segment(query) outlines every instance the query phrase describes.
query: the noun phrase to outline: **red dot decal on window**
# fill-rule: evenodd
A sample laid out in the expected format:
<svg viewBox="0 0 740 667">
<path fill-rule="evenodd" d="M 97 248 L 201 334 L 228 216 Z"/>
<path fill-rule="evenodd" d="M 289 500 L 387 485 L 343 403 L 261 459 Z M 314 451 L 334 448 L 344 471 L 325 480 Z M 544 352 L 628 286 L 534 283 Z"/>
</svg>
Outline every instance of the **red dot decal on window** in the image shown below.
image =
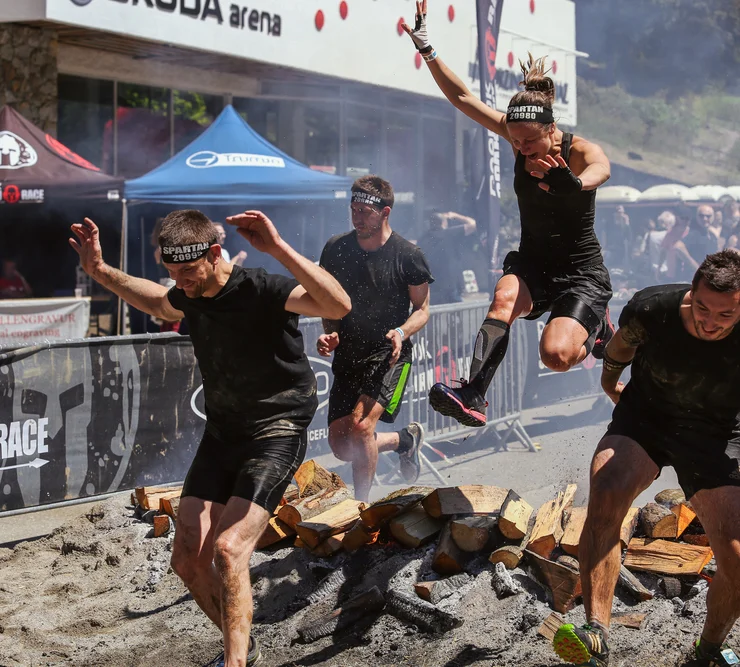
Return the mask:
<svg viewBox="0 0 740 667">
<path fill-rule="evenodd" d="M 398 19 L 397 27 L 397 31 L 399 36 L 402 36 L 405 32 L 402 26 L 405 22 L 404 18 L 402 17 Z"/>
<path fill-rule="evenodd" d="M 552 73 L 555 74 L 557 73 L 558 66 L 557 61 L 554 60 L 553 59 L 551 69 L 552 67 Z"/>
<path fill-rule="evenodd" d="M 515 57 L 513 52 L 509 52 L 507 57 L 507 61 L 510 68 L 514 66 Z"/>
<path fill-rule="evenodd" d="M 535 1 L 536 0 L 530 0 L 529 6 L 530 10 L 531 13 L 535 13 L 536 6 Z"/>
<path fill-rule="evenodd" d="M 455 18 L 455 10 L 453 5 L 449 5 L 448 10 L 448 18 L 450 22 L 453 22 Z"/>
<path fill-rule="evenodd" d="M 418 51 L 415 55 L 415 63 L 416 69 L 420 69 L 422 64 L 422 57 L 421 55 Z"/>
<path fill-rule="evenodd" d="M 348 7 L 347 2 L 344 1 L 340 2 L 339 9 L 340 16 L 342 20 L 346 20 L 348 13 Z"/>
<path fill-rule="evenodd" d="M 318 31 L 321 31 L 324 26 L 325 19 L 324 18 L 324 14 L 322 10 L 317 10 L 315 17 L 315 26 Z"/>
</svg>

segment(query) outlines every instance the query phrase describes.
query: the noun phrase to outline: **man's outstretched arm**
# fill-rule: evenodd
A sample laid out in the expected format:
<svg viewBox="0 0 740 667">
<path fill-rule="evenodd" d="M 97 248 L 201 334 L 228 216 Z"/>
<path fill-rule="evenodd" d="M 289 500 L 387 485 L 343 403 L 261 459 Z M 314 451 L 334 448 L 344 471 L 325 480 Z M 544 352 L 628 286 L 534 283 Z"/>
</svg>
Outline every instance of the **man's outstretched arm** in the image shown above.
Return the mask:
<svg viewBox="0 0 740 667">
<path fill-rule="evenodd" d="M 132 306 L 146 313 L 167 321 L 178 321 L 185 315 L 171 305 L 167 296 L 168 288 L 152 281 L 131 276 L 106 264 L 103 259 L 99 238 L 99 229 L 91 219 L 85 218 L 84 223 L 73 224 L 71 229 L 76 238 L 69 238 L 70 244 L 79 255 L 82 268 L 94 280 L 111 291 Z"/>
</svg>

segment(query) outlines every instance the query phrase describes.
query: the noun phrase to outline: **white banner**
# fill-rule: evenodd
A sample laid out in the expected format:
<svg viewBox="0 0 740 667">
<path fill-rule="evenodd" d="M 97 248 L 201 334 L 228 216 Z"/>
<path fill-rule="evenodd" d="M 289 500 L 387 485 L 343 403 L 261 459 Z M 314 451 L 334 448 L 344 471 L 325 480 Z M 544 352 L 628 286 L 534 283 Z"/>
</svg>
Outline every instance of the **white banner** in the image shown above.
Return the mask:
<svg viewBox="0 0 740 667">
<path fill-rule="evenodd" d="M 88 331 L 90 315 L 90 297 L 76 298 L 23 299 L 0 300 L 0 348 L 22 347 L 76 338 L 84 338 Z"/>
</svg>

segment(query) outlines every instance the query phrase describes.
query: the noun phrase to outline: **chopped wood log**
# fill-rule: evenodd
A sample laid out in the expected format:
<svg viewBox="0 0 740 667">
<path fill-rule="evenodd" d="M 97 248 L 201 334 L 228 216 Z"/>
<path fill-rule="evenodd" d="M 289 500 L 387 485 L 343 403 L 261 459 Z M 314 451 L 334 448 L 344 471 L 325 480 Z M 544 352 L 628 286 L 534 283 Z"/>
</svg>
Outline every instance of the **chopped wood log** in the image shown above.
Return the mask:
<svg viewBox="0 0 740 667">
<path fill-rule="evenodd" d="M 563 513 L 572 503 L 577 488 L 576 484 L 569 484 L 565 491 L 559 492 L 556 498 L 546 503 L 540 507 L 531 536 L 527 545 L 527 549 L 544 558 L 548 558 L 559 544 L 564 532 L 562 527 Z"/>
<path fill-rule="evenodd" d="M 613 614 L 611 618 L 613 624 L 620 625 L 629 628 L 640 630 L 646 617 L 646 613 L 636 613 L 622 612 Z"/>
<path fill-rule="evenodd" d="M 322 542 L 315 548 L 311 550 L 311 553 L 316 556 L 326 558 L 331 557 L 343 549 L 343 539 L 347 533 L 340 533 L 331 536 Z"/>
<path fill-rule="evenodd" d="M 578 507 L 571 509 L 567 516 L 563 535 L 560 541 L 560 547 L 568 554 L 572 556 L 577 556 L 583 527 L 587 514 L 587 507 Z"/>
<path fill-rule="evenodd" d="M 670 510 L 677 518 L 677 524 L 676 537 L 680 538 L 688 527 L 696 517 L 697 515 L 689 504 L 685 503 L 679 503 L 670 508 Z"/>
<path fill-rule="evenodd" d="M 462 486 L 438 488 L 423 499 L 422 504 L 429 515 L 436 518 L 458 515 L 485 514 L 498 514 L 508 495 L 508 490 L 494 486 L 478 485 L 466 485 Z"/>
<path fill-rule="evenodd" d="M 569 568 L 546 559 L 534 552 L 526 550 L 527 561 L 533 564 L 533 568 L 540 580 L 550 589 L 553 599 L 553 608 L 560 613 L 565 613 L 573 607 L 576 601 L 582 594 L 580 575 Z"/>
<path fill-rule="evenodd" d="M 494 571 L 492 575 L 492 586 L 498 598 L 502 599 L 516 595 L 523 592 L 523 588 L 518 582 L 513 579 L 503 563 L 499 562 L 494 565 Z"/>
<path fill-rule="evenodd" d="M 296 536 L 294 543 L 293 542 L 294 547 L 299 548 L 306 548 L 306 546 L 302 539 L 300 537 Z"/>
<path fill-rule="evenodd" d="M 451 536 L 456 545 L 463 551 L 472 553 L 480 551 L 490 542 L 496 526 L 496 518 L 491 516 L 474 516 L 472 517 L 466 517 L 450 520 L 450 526 Z"/>
<path fill-rule="evenodd" d="M 343 546 L 346 551 L 351 552 L 355 551 L 361 547 L 375 542 L 379 534 L 379 531 L 369 531 L 365 525 L 359 520 L 344 534 L 343 541 Z"/>
<path fill-rule="evenodd" d="M 419 598 L 400 591 L 392 590 L 387 593 L 385 612 L 390 614 L 402 620 L 412 623 L 424 631 L 436 633 L 443 633 L 464 624 L 462 619 L 439 608 L 434 605 Z"/>
<path fill-rule="evenodd" d="M 155 515 L 153 519 L 154 533 L 154 537 L 160 537 L 165 535 L 169 533 L 171 529 L 171 519 L 168 515 L 164 514 L 162 515 Z"/>
<path fill-rule="evenodd" d="M 438 519 L 434 519 L 427 514 L 423 507 L 417 506 L 408 512 L 391 520 L 389 524 L 389 529 L 394 538 L 402 545 L 411 548 L 415 548 L 432 541 L 440 532 L 444 524 Z"/>
<path fill-rule="evenodd" d="M 426 582 L 418 582 L 414 585 L 414 589 L 418 596 L 422 599 L 431 602 L 431 592 L 437 581 L 428 581 Z"/>
<path fill-rule="evenodd" d="M 653 503 L 649 503 L 642 509 L 641 516 L 641 524 L 644 532 L 648 538 L 668 538 L 675 539 L 677 534 L 678 518 L 667 507 Z"/>
<path fill-rule="evenodd" d="M 346 485 L 338 474 L 329 471 L 312 459 L 305 462 L 299 467 L 294 476 L 301 497 L 310 496 L 315 494 L 325 489 L 346 487 Z"/>
<path fill-rule="evenodd" d="M 675 505 L 688 502 L 682 489 L 667 489 L 657 493 L 654 499 L 655 503 L 670 509 Z"/>
<path fill-rule="evenodd" d="M 534 511 L 532 507 L 515 492 L 510 490 L 502 506 L 499 517 L 498 526 L 501 533 L 507 538 L 513 540 L 523 539 L 526 534 L 530 523 L 530 518 Z"/>
<path fill-rule="evenodd" d="M 709 539 L 706 534 L 683 534 L 681 539 L 687 543 L 696 546 L 702 546 L 706 547 L 710 546 Z"/>
<path fill-rule="evenodd" d="M 538 629 L 537 632 L 540 636 L 544 637 L 548 642 L 552 642 L 558 630 L 565 622 L 564 617 L 556 612 L 552 612 L 543 622 Z"/>
<path fill-rule="evenodd" d="M 625 567 L 637 571 L 645 571 L 667 575 L 698 575 L 712 558 L 713 554 L 710 547 L 700 547 L 658 539 L 652 539 L 633 538 L 630 542 L 624 562 Z"/>
<path fill-rule="evenodd" d="M 173 519 L 173 521 L 176 521 L 179 507 L 180 498 L 179 496 L 175 498 L 161 498 L 160 501 L 160 507 L 159 505 L 160 512 L 163 512 Z"/>
<path fill-rule="evenodd" d="M 500 562 L 504 564 L 508 570 L 512 570 L 518 567 L 525 551 L 521 548 L 516 546 L 504 546 L 495 550 L 489 557 L 489 561 L 495 565 L 495 564 Z"/>
<path fill-rule="evenodd" d="M 381 611 L 385 605 L 385 599 L 378 587 L 374 587 L 367 592 L 354 597 L 345 603 L 342 607 L 335 610 L 326 617 L 315 623 L 298 629 L 299 638 L 306 643 L 312 642 L 335 633 L 358 622 L 370 613 Z"/>
<path fill-rule="evenodd" d="M 280 519 L 295 530 L 298 523 L 308 520 L 328 510 L 332 507 L 351 497 L 350 491 L 345 487 L 337 487 L 322 490 L 310 496 L 298 497 L 279 508 L 277 514 Z"/>
<path fill-rule="evenodd" d="M 359 518 L 359 514 L 366 504 L 354 499 L 346 499 L 331 508 L 327 511 L 313 517 L 307 521 L 298 523 L 295 530 L 307 546 L 312 549 L 317 547 L 320 543 L 332 535 L 345 532 Z"/>
<path fill-rule="evenodd" d="M 636 601 L 644 601 L 653 599 L 654 594 L 649 590 L 623 565 L 621 565 L 619 574 L 618 583 L 626 589 Z"/>
<path fill-rule="evenodd" d="M 419 597 L 436 605 L 436 604 L 450 596 L 472 580 L 472 577 L 466 573 L 461 573 L 448 578 L 434 581 L 418 582 L 414 587 L 416 592 Z"/>
<path fill-rule="evenodd" d="M 620 543 L 622 549 L 626 549 L 631 539 L 638 524 L 640 515 L 640 509 L 636 507 L 628 509 L 628 512 L 623 521 L 620 530 Z"/>
<path fill-rule="evenodd" d="M 308 604 L 315 604 L 336 593 L 351 579 L 351 575 L 349 567 L 346 564 L 331 572 L 321 580 L 313 592 L 307 598 Z"/>
<path fill-rule="evenodd" d="M 136 495 L 135 492 L 131 492 L 130 498 L 130 502 L 131 506 L 135 507 L 137 503 Z"/>
<path fill-rule="evenodd" d="M 295 531 L 282 521 L 276 516 L 272 516 L 269 521 L 264 531 L 259 539 L 255 548 L 259 550 L 272 545 L 288 537 L 295 535 Z"/>
<path fill-rule="evenodd" d="M 467 559 L 465 553 L 453 542 L 449 521 L 442 530 L 435 552 L 431 567 L 435 572 L 445 575 L 457 574 L 461 572 Z"/>
<path fill-rule="evenodd" d="M 293 484 L 289 484 L 281 499 L 279 503 L 278 508 L 276 508 L 275 513 L 284 505 L 295 500 L 300 497 L 299 492 L 297 486 Z"/>
<path fill-rule="evenodd" d="M 365 509 L 361 513 L 361 519 L 364 525 L 372 531 L 376 531 L 391 519 L 412 509 L 434 490 L 433 487 L 416 486 L 395 491 Z"/>
<path fill-rule="evenodd" d="M 665 577 L 658 580 L 658 585 L 664 593 L 666 598 L 671 599 L 676 597 L 680 597 L 682 589 L 681 581 L 674 577 Z"/>
<path fill-rule="evenodd" d="M 153 509 L 158 511 L 161 499 L 165 498 L 169 499 L 179 497 L 182 490 L 182 486 L 154 487 L 145 487 L 136 487 L 135 492 L 136 501 L 143 509 L 148 510 Z"/>
<path fill-rule="evenodd" d="M 569 568 L 575 572 L 579 572 L 580 568 L 579 561 L 575 558 L 569 555 L 560 555 L 556 560 L 556 562 Z"/>
</svg>

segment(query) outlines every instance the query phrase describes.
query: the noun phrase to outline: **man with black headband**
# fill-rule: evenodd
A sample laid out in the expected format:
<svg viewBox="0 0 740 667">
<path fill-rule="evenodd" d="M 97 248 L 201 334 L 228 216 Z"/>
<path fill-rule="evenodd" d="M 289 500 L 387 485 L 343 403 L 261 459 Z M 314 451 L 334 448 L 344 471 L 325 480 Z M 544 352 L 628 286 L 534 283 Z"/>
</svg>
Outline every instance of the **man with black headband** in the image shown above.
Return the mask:
<svg viewBox="0 0 740 667">
<path fill-rule="evenodd" d="M 611 422 L 596 451 L 591 466 L 588 514 L 580 540 L 579 561 L 587 625 L 579 628 L 565 623 L 555 634 L 554 647 L 560 658 L 578 665 L 605 667 L 609 660 L 608 634 L 613 596 L 621 565 L 620 527 L 635 498 L 652 484 L 664 466 L 673 466 L 685 495 L 707 533 L 718 567 L 708 590 L 706 619 L 700 639 L 695 644 L 696 660 L 685 664 L 697 667 L 717 667 L 740 664 L 735 652 L 722 645 L 740 614 L 740 410 L 740 253 L 728 249 L 705 257 L 690 285 L 668 285 L 646 288 L 634 296 L 620 314 L 619 329 L 605 349 L 601 385 L 616 404 Z M 624 368 L 632 364 L 631 378 L 626 386 L 619 381 Z M 629 664 L 644 664 L 637 655 Z"/>
<path fill-rule="evenodd" d="M 524 90 L 513 96 L 506 114 L 491 108 L 471 93 L 461 80 L 446 66 L 430 44 L 426 23 L 427 0 L 418 3 L 415 28 L 403 24 L 442 92 L 454 106 L 488 130 L 510 142 L 516 158 L 514 188 L 518 200 L 522 229 L 520 248 L 504 258 L 504 275 L 496 286 L 493 300 L 475 342 L 469 379 L 457 390 L 440 383 L 433 386 L 429 394 L 432 407 L 470 427 L 486 426 L 486 393 L 507 350 L 510 327 L 516 318 L 537 319 L 549 310 L 550 316 L 541 336 L 540 351 L 542 362 L 553 371 L 567 371 L 590 354 L 599 359 L 613 332 L 606 307 L 613 291 L 594 229 L 596 189 L 610 177 L 610 164 L 601 147 L 557 128 L 554 116 L 555 85 L 545 70 L 544 58 L 522 65 Z"/>
<path fill-rule="evenodd" d="M 355 497 L 367 502 L 376 467 L 379 452 L 395 451 L 399 454 L 401 472 L 406 481 L 414 483 L 420 472 L 419 449 L 424 439 L 421 424 L 413 423 L 397 432 L 375 433 L 377 421 L 392 423 L 398 414 L 410 372 L 412 353 L 411 337 L 427 323 L 429 312 L 429 285 L 433 279 L 422 251 L 390 229 L 389 218 L 394 201 L 393 190 L 388 182 L 376 176 L 364 176 L 352 185 L 351 217 L 355 231 L 333 237 L 327 242 L 319 263 L 336 278 L 351 297 L 353 304 L 352 312 L 340 321 L 324 319 L 324 333 L 317 341 L 317 350 L 323 356 L 334 354 L 333 366 L 334 379 L 329 401 L 329 441 L 336 458 L 352 463 Z"/>
<path fill-rule="evenodd" d="M 350 300 L 335 278 L 290 247 L 281 237 L 270 220 L 257 210 L 226 218 L 252 246 L 278 260 L 297 280 L 223 262 L 213 223 L 198 210 L 172 212 L 164 219 L 159 236 L 162 262 L 176 284 L 169 290 L 160 284 L 127 275 L 103 262 L 98 227 L 90 220 L 71 226 L 76 239 L 69 240 L 89 276 L 136 308 L 166 321 L 186 319 L 202 376 L 207 418 L 205 432 L 183 486 L 171 564 L 203 611 L 224 633 L 224 655 L 211 664 L 233 667 L 256 664 L 261 654 L 255 639 L 250 636 L 252 613 L 249 561 L 256 544 L 306 452 L 306 430 L 317 408 L 316 381 L 304 351 L 297 315 L 340 319 L 350 311 Z"/>
</svg>

